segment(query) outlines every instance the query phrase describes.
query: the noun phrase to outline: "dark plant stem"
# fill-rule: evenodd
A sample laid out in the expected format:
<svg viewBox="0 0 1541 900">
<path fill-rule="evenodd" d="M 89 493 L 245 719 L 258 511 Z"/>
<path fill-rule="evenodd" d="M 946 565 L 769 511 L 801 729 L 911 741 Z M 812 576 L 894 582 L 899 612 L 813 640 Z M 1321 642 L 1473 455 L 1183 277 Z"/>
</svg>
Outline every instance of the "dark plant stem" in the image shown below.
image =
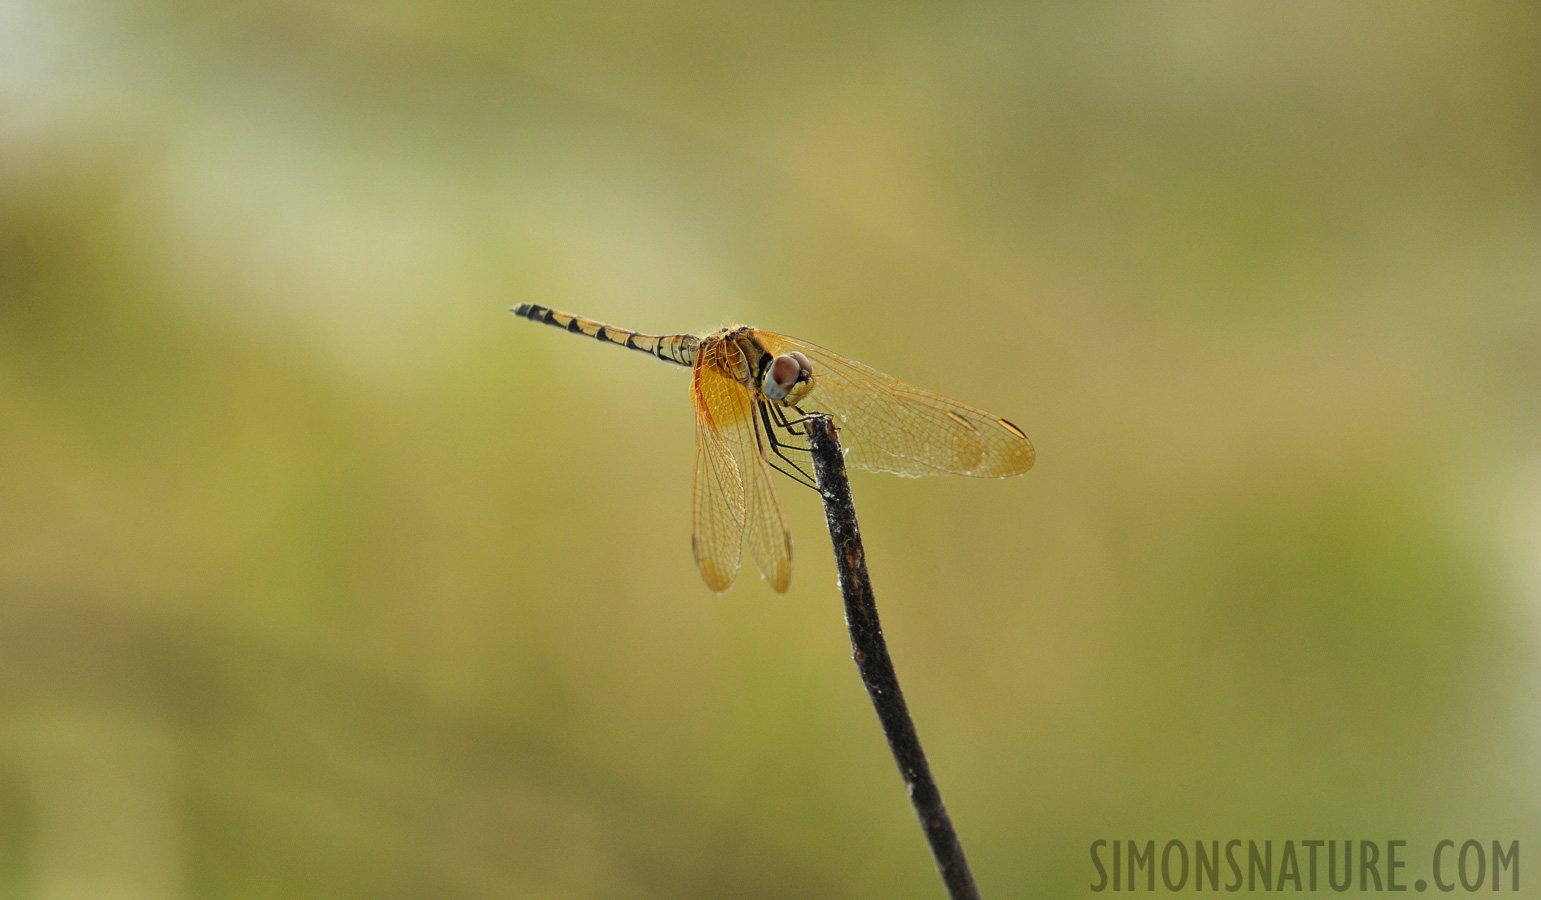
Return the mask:
<svg viewBox="0 0 1541 900">
<path fill-rule="evenodd" d="M 816 415 L 805 419 L 816 479 L 821 493 L 837 565 L 854 659 L 876 711 L 951 900 L 976 900 L 980 897 L 961 846 L 933 778 L 905 702 L 881 630 L 841 448 L 833 422 L 828 416 Z"/>
</svg>

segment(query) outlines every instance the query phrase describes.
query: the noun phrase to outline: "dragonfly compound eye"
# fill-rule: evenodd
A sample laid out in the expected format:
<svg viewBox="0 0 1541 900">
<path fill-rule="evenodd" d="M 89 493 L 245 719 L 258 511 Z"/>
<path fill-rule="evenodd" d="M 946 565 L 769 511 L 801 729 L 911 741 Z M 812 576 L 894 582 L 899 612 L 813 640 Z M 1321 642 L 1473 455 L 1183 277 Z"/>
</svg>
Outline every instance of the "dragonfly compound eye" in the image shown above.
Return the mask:
<svg viewBox="0 0 1541 900">
<path fill-rule="evenodd" d="M 795 385 L 805 377 L 805 372 L 809 371 L 806 358 L 799 353 L 776 356 L 766 370 L 762 382 L 762 390 L 768 399 L 775 400 L 784 399 Z"/>
</svg>

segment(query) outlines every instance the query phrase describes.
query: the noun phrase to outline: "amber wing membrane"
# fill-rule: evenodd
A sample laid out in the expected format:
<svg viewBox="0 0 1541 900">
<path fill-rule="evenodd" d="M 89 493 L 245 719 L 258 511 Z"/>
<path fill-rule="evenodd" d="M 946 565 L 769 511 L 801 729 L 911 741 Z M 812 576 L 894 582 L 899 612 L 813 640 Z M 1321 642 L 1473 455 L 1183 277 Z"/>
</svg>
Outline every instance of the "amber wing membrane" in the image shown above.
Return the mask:
<svg viewBox="0 0 1541 900">
<path fill-rule="evenodd" d="M 739 567 L 741 543 L 745 538 L 764 579 L 778 592 L 784 592 L 790 583 L 790 537 L 770 470 L 761 453 L 764 438 L 749 389 L 732 377 L 732 356 L 742 351 L 727 341 L 702 344 L 694 368 L 691 392 L 697 419 L 697 456 L 693 505 L 693 544 L 696 560 L 704 578 L 713 591 L 722 592 L 731 585 Z"/>
<path fill-rule="evenodd" d="M 731 586 L 739 569 L 743 526 L 744 500 L 742 481 L 731 453 L 713 425 L 712 409 L 723 405 L 725 398 L 714 395 L 724 387 L 710 378 L 703 389 L 698 366 L 691 384 L 691 394 L 696 416 L 696 432 L 697 440 L 692 510 L 693 516 L 692 545 L 695 560 L 705 581 L 714 592 L 721 593 Z"/>
<path fill-rule="evenodd" d="M 796 338 L 756 330 L 756 338 L 773 355 L 799 350 L 812 361 L 814 389 L 797 405 L 806 412 L 823 411 L 836 417 L 848 466 L 909 476 L 958 474 L 981 477 L 1005 477 L 1025 473 L 1034 463 L 1034 448 L 1023 431 L 1000 417 L 899 381 L 872 368 Z"/>
</svg>

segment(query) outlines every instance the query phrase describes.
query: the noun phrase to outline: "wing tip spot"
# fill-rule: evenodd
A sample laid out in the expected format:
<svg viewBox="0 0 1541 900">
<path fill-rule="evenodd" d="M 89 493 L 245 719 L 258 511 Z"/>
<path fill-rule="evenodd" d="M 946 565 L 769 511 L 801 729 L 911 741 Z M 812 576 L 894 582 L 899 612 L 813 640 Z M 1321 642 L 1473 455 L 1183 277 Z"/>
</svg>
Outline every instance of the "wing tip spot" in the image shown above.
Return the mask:
<svg viewBox="0 0 1541 900">
<path fill-rule="evenodd" d="M 948 417 L 962 425 L 971 431 L 977 431 L 974 425 L 964 417 L 952 411 L 946 411 L 945 413 Z"/>
<path fill-rule="evenodd" d="M 789 567 L 785 567 L 770 575 L 761 574 L 772 589 L 778 593 L 782 594 L 786 593 L 789 588 L 790 582 L 790 571 Z"/>
</svg>

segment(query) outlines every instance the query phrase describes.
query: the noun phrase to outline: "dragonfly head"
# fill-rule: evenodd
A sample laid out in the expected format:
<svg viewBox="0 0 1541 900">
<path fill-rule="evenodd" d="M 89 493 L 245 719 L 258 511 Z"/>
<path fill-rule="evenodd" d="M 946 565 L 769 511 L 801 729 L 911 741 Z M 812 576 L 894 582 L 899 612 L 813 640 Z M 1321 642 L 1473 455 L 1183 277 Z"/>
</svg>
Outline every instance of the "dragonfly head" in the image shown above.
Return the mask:
<svg viewBox="0 0 1541 900">
<path fill-rule="evenodd" d="M 765 396 L 772 401 L 784 401 L 790 406 L 812 389 L 813 370 L 809 359 L 801 352 L 793 351 L 775 357 L 765 368 L 761 386 Z"/>
</svg>

